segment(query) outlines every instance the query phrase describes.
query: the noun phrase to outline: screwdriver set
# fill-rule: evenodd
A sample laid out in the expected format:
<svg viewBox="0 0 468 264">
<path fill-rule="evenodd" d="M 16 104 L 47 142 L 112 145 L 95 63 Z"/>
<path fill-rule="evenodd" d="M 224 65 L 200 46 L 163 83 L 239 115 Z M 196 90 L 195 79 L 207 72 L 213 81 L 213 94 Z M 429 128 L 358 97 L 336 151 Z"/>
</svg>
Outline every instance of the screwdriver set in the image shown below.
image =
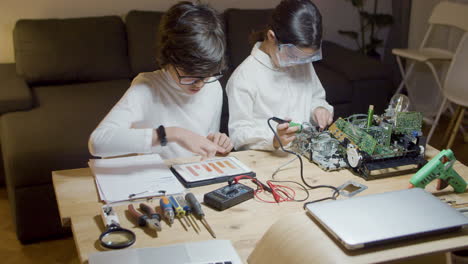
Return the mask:
<svg viewBox="0 0 468 264">
<path fill-rule="evenodd" d="M 251 188 L 243 184 L 235 183 L 236 184 L 231 184 L 221 188 L 215 190 L 204 195 L 204 203 L 209 206 L 217 210 L 222 211 L 233 206 L 250 199 L 254 198 L 254 189 Z"/>
<path fill-rule="evenodd" d="M 160 198 L 159 204 L 161 213 L 157 213 L 154 208 L 147 204 L 141 203 L 139 208 L 143 213 L 134 208 L 133 204 L 128 204 L 128 211 L 131 217 L 137 222 L 138 226 L 144 227 L 148 227 L 156 231 L 161 231 L 161 223 L 163 217 L 171 227 L 174 223 L 174 218 L 183 219 L 187 227 L 193 227 L 197 233 L 200 228 L 196 222 L 195 218 L 199 219 L 203 224 L 211 235 L 215 238 L 217 238 L 213 230 L 206 220 L 205 215 L 200 204 L 196 198 L 192 193 L 188 193 L 184 196 L 164 196 Z M 192 224 L 189 222 L 193 221 Z"/>
</svg>

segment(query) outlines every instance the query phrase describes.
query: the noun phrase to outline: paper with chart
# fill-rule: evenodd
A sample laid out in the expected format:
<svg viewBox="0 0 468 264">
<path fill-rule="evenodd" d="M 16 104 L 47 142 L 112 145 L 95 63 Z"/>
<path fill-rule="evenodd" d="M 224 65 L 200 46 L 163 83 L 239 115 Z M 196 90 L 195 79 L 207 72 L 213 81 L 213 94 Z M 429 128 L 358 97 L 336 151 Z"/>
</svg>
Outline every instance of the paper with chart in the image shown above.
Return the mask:
<svg viewBox="0 0 468 264">
<path fill-rule="evenodd" d="M 215 158 L 204 161 L 173 165 L 173 167 L 185 181 L 189 182 L 193 182 L 212 179 L 222 177 L 244 174 L 248 174 L 252 173 L 252 170 L 241 162 L 240 160 L 234 157 L 228 156 L 230 157 Z"/>
<path fill-rule="evenodd" d="M 128 157 L 107 159 L 90 159 L 89 165 L 94 174 L 99 193 L 101 200 L 105 201 L 109 203 L 128 200 L 162 195 L 164 190 L 167 195 L 182 193 L 185 189 L 183 186 L 164 163 L 158 154 L 150 154 L 148 155 L 140 155 Z"/>
</svg>

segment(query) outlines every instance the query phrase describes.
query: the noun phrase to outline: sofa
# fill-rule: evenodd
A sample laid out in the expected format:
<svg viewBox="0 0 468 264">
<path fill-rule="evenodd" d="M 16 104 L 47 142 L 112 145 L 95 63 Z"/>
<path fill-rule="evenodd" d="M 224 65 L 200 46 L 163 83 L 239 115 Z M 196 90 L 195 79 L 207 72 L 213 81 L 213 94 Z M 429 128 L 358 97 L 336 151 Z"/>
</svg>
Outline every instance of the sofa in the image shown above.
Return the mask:
<svg viewBox="0 0 468 264">
<path fill-rule="evenodd" d="M 62 228 L 52 183 L 51 171 L 85 167 L 90 157 L 87 143 L 90 134 L 130 85 L 132 78 L 141 72 L 152 71 L 158 68 L 155 58 L 157 29 L 162 13 L 154 11 L 131 11 L 123 18 L 115 16 L 62 19 L 48 19 L 20 20 L 16 23 L 13 34 L 16 64 L 0 64 L 0 137 L 7 192 L 18 238 L 23 244 L 68 235 L 70 230 Z M 335 108 L 335 117 L 365 112 L 369 104 L 374 104 L 377 112 L 382 112 L 394 89 L 390 70 L 380 62 L 328 41 L 322 41 L 323 60 L 315 64 L 316 71 L 325 88 L 328 100 Z M 252 30 L 261 29 L 267 22 L 272 10 L 251 10 L 229 9 L 222 14 L 225 21 L 227 37 L 227 56 L 229 60 L 229 68 L 221 81 L 224 88 L 230 74 L 250 52 L 251 46 L 248 41 L 248 36 Z M 221 130 L 227 133 L 228 111 L 226 97 L 224 97 Z"/>
</svg>

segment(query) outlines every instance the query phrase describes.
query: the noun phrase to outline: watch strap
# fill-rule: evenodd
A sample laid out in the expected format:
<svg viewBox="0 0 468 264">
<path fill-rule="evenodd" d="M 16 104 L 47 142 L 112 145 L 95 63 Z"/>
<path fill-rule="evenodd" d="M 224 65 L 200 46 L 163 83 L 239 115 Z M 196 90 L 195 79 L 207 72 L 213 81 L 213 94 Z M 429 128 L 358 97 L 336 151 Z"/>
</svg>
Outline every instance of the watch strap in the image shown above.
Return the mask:
<svg viewBox="0 0 468 264">
<path fill-rule="evenodd" d="M 167 139 L 165 129 L 166 128 L 162 125 L 160 125 L 157 129 L 157 133 L 161 146 L 166 146 L 167 144 Z"/>
</svg>

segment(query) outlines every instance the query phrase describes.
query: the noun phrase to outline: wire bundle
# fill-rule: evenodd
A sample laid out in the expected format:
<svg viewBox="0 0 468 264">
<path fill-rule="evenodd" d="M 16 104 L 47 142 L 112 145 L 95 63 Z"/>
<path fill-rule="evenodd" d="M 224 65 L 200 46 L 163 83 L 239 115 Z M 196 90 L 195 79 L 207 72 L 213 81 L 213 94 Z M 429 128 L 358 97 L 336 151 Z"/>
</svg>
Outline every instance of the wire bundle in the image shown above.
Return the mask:
<svg viewBox="0 0 468 264">
<path fill-rule="evenodd" d="M 270 128 L 279 144 L 282 151 L 295 155 L 299 159 L 300 163 L 300 173 L 301 179 L 305 186 L 306 186 L 310 189 L 324 188 L 328 188 L 333 190 L 333 192 L 332 196 L 319 199 L 304 203 L 304 208 L 305 208 L 307 204 L 313 203 L 321 201 L 330 199 L 335 200 L 339 195 L 339 191 L 336 187 L 329 185 L 309 185 L 305 180 L 303 173 L 303 162 L 301 156 L 295 152 L 285 149 L 278 135 L 271 125 L 270 122 L 272 120 L 278 122 L 287 122 L 287 121 L 280 119 L 276 117 L 272 117 L 267 120 L 267 123 L 269 127 Z M 307 197 L 309 197 L 309 194 L 307 194 Z"/>
<path fill-rule="evenodd" d="M 276 203 L 296 201 L 305 201 L 309 196 L 308 192 L 306 188 L 300 184 L 296 182 L 291 182 L 300 185 L 304 189 L 308 196 L 304 199 L 298 200 L 295 199 L 296 193 L 293 188 L 283 185 L 272 183 L 275 182 L 289 182 L 291 181 L 274 181 L 270 180 L 266 181 L 266 185 L 257 179 L 250 176 L 245 175 L 241 175 L 233 178 L 228 184 L 234 184 L 238 183 L 242 179 L 250 179 L 253 183 L 257 185 L 257 188 L 254 193 L 255 197 L 259 200 L 263 202 L 270 203 Z M 273 197 L 274 201 L 270 200 L 266 200 L 258 195 L 265 192 L 271 193 L 272 197 Z"/>
</svg>

